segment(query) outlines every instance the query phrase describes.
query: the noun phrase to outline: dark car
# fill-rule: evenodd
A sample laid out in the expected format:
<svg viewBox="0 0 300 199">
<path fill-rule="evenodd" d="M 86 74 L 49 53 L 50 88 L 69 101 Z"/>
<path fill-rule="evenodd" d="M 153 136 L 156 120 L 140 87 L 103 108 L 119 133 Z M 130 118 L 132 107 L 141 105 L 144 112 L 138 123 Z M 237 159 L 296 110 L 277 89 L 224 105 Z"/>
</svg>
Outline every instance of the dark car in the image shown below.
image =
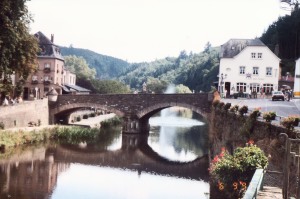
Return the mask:
<svg viewBox="0 0 300 199">
<path fill-rule="evenodd" d="M 272 91 L 272 101 L 276 100 L 280 100 L 284 101 L 285 97 L 282 91 Z"/>
</svg>

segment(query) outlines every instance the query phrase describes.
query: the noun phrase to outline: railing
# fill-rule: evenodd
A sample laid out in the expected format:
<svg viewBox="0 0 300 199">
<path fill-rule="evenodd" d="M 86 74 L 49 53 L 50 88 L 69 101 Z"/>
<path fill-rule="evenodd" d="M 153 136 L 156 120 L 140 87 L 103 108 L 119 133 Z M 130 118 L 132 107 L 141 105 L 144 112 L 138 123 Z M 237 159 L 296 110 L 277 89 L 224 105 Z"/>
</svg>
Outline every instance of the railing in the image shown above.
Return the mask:
<svg viewBox="0 0 300 199">
<path fill-rule="evenodd" d="M 256 169 L 256 170 L 253 176 L 245 194 L 243 198 L 244 199 L 252 199 L 257 198 L 258 191 L 262 189 L 262 185 L 264 173 L 264 170 L 262 169 Z"/>
<path fill-rule="evenodd" d="M 295 196 L 296 199 L 300 199 L 300 184 L 299 180 L 300 166 L 300 133 L 296 133 L 296 137 L 295 139 L 291 138 L 289 138 L 287 134 L 281 132 L 280 137 L 283 142 L 284 142 L 285 152 L 283 163 L 283 199 L 287 199 L 291 197 L 291 196 Z M 292 176 L 296 176 L 296 180 L 292 180 Z M 291 165 L 296 169 L 292 170 L 291 169 Z M 289 190 L 293 188 L 293 191 Z M 292 183 L 290 182 L 293 181 Z"/>
</svg>

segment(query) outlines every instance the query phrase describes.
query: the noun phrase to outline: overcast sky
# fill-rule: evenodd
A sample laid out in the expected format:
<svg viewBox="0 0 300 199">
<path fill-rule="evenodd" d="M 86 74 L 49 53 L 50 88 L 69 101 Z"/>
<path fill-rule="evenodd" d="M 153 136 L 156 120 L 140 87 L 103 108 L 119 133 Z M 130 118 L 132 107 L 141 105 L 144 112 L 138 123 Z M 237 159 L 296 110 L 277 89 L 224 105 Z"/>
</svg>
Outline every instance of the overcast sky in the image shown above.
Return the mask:
<svg viewBox="0 0 300 199">
<path fill-rule="evenodd" d="M 151 61 L 169 56 L 178 56 L 181 50 L 185 50 L 189 53 L 191 51 L 197 53 L 203 51 L 205 44 L 209 42 L 214 46 L 218 46 L 226 42 L 232 38 L 249 39 L 258 37 L 275 21 L 281 16 L 285 14 L 280 7 L 279 0 L 158 0 L 32 0 L 27 3 L 30 12 L 33 16 L 34 21 L 31 25 L 31 33 L 42 32 L 49 38 L 51 34 L 54 34 L 54 43 L 63 46 L 68 46 L 73 45 L 73 47 L 89 49 L 98 53 L 115 57 L 126 60 L 130 62 Z"/>
</svg>

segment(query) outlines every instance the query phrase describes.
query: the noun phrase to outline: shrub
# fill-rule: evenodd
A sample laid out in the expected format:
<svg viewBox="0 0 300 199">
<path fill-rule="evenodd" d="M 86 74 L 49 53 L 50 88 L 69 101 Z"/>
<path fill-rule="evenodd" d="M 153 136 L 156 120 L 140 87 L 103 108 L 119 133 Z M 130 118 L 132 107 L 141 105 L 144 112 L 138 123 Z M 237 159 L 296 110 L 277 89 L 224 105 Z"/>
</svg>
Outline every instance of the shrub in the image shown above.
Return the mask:
<svg viewBox="0 0 300 199">
<path fill-rule="evenodd" d="M 231 105 L 231 103 L 226 103 L 223 108 L 226 112 L 227 111 L 230 109 Z"/>
<path fill-rule="evenodd" d="M 77 116 L 76 120 L 77 122 L 81 121 L 81 117 L 79 116 Z"/>
<path fill-rule="evenodd" d="M 84 114 L 83 117 L 83 119 L 88 119 L 89 115 L 88 117 L 88 114 Z"/>
<path fill-rule="evenodd" d="M 248 112 L 248 106 L 245 105 L 241 107 L 238 109 L 239 114 L 242 116 Z"/>
<path fill-rule="evenodd" d="M 276 116 L 276 113 L 272 111 L 268 111 L 270 112 L 264 112 L 263 115 L 263 119 L 267 120 L 265 121 L 267 122 L 271 122 L 271 120 L 275 120 Z"/>
<path fill-rule="evenodd" d="M 239 107 L 238 105 L 235 105 L 229 109 L 230 112 L 235 113 L 238 111 Z"/>
<path fill-rule="evenodd" d="M 251 112 L 250 117 L 251 118 L 256 120 L 261 114 L 260 109 L 255 109 Z"/>
<path fill-rule="evenodd" d="M 97 115 L 95 114 L 97 113 L 93 112 L 88 115 L 91 117 L 95 117 Z"/>
<path fill-rule="evenodd" d="M 289 116 L 281 120 L 280 124 L 286 128 L 290 131 L 294 129 L 294 126 L 298 126 L 300 119 L 300 117 L 298 116 Z"/>
</svg>

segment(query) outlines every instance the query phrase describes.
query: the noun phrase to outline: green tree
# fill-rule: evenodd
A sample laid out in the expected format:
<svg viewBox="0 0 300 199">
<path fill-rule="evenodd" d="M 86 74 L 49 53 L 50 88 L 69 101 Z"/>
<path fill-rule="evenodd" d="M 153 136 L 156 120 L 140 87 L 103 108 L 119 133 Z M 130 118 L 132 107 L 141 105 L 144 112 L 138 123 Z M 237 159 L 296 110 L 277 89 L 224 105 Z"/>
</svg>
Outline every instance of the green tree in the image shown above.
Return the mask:
<svg viewBox="0 0 300 199">
<path fill-rule="evenodd" d="M 12 91 L 12 84 L 11 75 L 14 73 L 26 79 L 31 72 L 36 69 L 37 63 L 36 55 L 39 49 L 38 42 L 34 36 L 29 33 L 29 25 L 32 20 L 27 8 L 25 4 L 27 0 L 1 0 L 0 3 L 0 71 L 0 77 L 4 77 L 0 81 L 0 92 L 2 95 L 2 97 Z"/>
<path fill-rule="evenodd" d="M 89 66 L 86 61 L 83 57 L 78 57 L 74 55 L 69 55 L 71 56 L 66 56 L 64 57 L 65 61 L 65 65 L 67 69 L 76 74 L 77 78 L 81 79 L 85 79 L 89 80 L 94 79 L 96 74 L 96 70 L 93 68 L 92 70 Z"/>
<path fill-rule="evenodd" d="M 130 91 L 130 89 L 124 84 L 118 81 L 114 80 L 97 80 L 95 79 L 91 81 L 96 93 L 105 94 L 118 94 L 129 93 Z"/>
<path fill-rule="evenodd" d="M 180 84 L 175 87 L 176 93 L 192 93 L 192 92 L 188 87 L 183 85 L 184 84 Z"/>
<path fill-rule="evenodd" d="M 160 81 L 159 79 L 151 77 L 148 77 L 147 80 L 147 90 L 151 92 L 158 93 L 163 93 L 166 89 L 168 85 L 168 83 L 164 81 Z"/>
</svg>

